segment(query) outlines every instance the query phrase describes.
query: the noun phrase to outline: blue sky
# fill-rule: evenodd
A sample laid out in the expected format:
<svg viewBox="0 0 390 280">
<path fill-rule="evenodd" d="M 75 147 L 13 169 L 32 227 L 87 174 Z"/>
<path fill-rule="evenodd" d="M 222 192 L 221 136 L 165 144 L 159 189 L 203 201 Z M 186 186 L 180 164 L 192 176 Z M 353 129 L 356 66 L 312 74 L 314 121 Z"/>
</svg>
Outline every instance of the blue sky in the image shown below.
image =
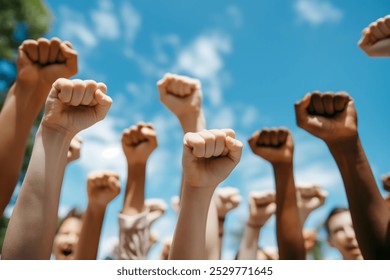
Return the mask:
<svg viewBox="0 0 390 280">
<path fill-rule="evenodd" d="M 72 42 L 79 53 L 79 78 L 105 82 L 114 103 L 105 121 L 82 133 L 84 144 L 80 160 L 67 168 L 61 199 L 60 215 L 74 206 L 86 207 L 86 176 L 90 171 L 107 169 L 120 172 L 123 189 L 125 187 L 126 167 L 120 144 L 121 130 L 142 120 L 154 123 L 158 134 L 159 146 L 148 162 L 146 194 L 148 198 L 162 197 L 169 205 L 171 197 L 177 194 L 179 189 L 182 133 L 177 119 L 160 103 L 155 83 L 166 72 L 173 72 L 199 78 L 203 83 L 204 103 L 208 128 L 233 128 L 240 140 L 245 141 L 254 131 L 265 127 L 286 126 L 292 131 L 295 142 L 295 178 L 298 183 L 318 183 L 330 193 L 326 205 L 312 214 L 307 223 L 307 227 L 316 227 L 321 224 L 332 207 L 338 205 L 346 206 L 346 199 L 340 175 L 325 145 L 296 126 L 293 108 L 293 104 L 309 91 L 347 91 L 354 97 L 358 112 L 360 136 L 378 182 L 381 176 L 389 171 L 388 162 L 390 151 L 386 149 L 390 135 L 388 124 L 390 117 L 387 102 L 389 98 L 387 59 L 370 59 L 358 49 L 357 44 L 362 29 L 371 22 L 387 14 L 390 5 L 388 1 L 283 0 L 213 1 L 146 0 L 142 1 L 61 1 L 47 0 L 54 17 L 53 25 L 47 37 L 55 36 Z M 242 159 L 238 167 L 221 186 L 236 186 L 245 199 L 252 190 L 274 189 L 273 173 L 269 164 L 251 154 L 249 147 L 245 145 Z M 104 225 L 99 256 L 105 256 L 117 237 L 117 214 L 123 202 L 123 193 L 108 208 Z M 247 205 L 245 200 L 229 217 L 227 222 L 224 258 L 232 258 L 238 245 L 233 235 L 239 231 L 248 214 Z M 153 229 L 162 239 L 172 235 L 177 217 L 170 208 Z M 275 223 L 272 219 L 261 234 L 261 244 L 272 247 L 276 245 L 274 234 Z M 340 258 L 334 250 L 326 249 L 326 258 Z M 160 247 L 157 243 L 151 254 L 152 259 L 158 256 Z"/>
</svg>

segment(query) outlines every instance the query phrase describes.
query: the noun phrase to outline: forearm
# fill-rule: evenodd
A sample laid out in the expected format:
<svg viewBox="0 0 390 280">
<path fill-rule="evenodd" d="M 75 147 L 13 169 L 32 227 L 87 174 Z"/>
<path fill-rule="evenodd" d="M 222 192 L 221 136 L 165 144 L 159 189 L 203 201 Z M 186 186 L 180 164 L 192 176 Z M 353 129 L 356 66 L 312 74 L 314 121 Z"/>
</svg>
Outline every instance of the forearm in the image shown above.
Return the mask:
<svg viewBox="0 0 390 280">
<path fill-rule="evenodd" d="M 146 162 L 135 163 L 129 162 L 128 165 L 128 176 L 126 188 L 125 199 L 122 211 L 123 214 L 130 215 L 141 213 L 144 209 L 145 186 L 146 166 Z"/>
<path fill-rule="evenodd" d="M 32 89 L 24 88 L 15 83 L 11 88 L 8 94 L 7 99 L 2 109 L 0 117 L 0 126 L 2 129 L 2 135 L 0 138 L 0 180 L 1 184 L 0 189 L 0 214 L 3 212 L 11 197 L 18 180 L 22 164 L 27 141 L 34 122 L 41 108 L 41 104 L 36 104 L 34 100 L 29 100 L 29 96 L 33 95 Z"/>
<path fill-rule="evenodd" d="M 211 259 L 213 260 L 220 259 L 221 255 L 221 253 L 220 255 L 221 249 L 219 245 L 220 239 L 219 241 L 219 237 L 218 218 L 217 207 L 214 200 L 211 200 L 209 204 L 209 209 L 207 214 L 206 233 L 206 259 Z"/>
<path fill-rule="evenodd" d="M 224 227 L 225 217 L 218 217 L 218 233 L 219 241 L 218 239 L 219 249 L 219 255 L 221 259 L 222 253 L 223 241 Z"/>
<path fill-rule="evenodd" d="M 78 244 L 77 247 L 75 257 L 76 260 L 96 260 L 101 232 L 103 222 L 106 208 L 98 205 L 89 204 L 83 218 L 83 223 Z"/>
<path fill-rule="evenodd" d="M 302 234 L 302 226 L 297 205 L 292 163 L 284 163 L 280 164 L 273 164 L 276 184 L 276 202 L 277 206 L 276 215 L 277 237 L 278 242 L 280 259 L 305 259 L 305 254 L 304 242 Z"/>
<path fill-rule="evenodd" d="M 188 132 L 198 132 L 206 128 L 205 118 L 202 109 L 198 112 L 189 114 L 178 117 L 180 123 L 184 134 Z"/>
<path fill-rule="evenodd" d="M 356 236 L 363 255 L 365 259 L 388 259 L 390 256 L 390 235 L 388 232 L 388 227 L 390 219 L 390 215 L 377 187 L 374 177 L 359 138 L 357 138 L 332 145 L 328 145 L 331 152 L 338 166 L 342 176 L 346 191 Z"/>
<path fill-rule="evenodd" d="M 212 193 L 210 190 L 196 187 L 184 186 L 181 201 L 181 208 L 178 219 L 173 240 L 169 259 L 206 259 L 206 246 L 205 241 L 207 217 L 209 209 Z"/>
<path fill-rule="evenodd" d="M 66 156 L 72 136 L 40 126 L 38 130 L 29 166 L 5 236 L 2 259 L 49 259 L 51 254 L 52 246 L 57 224 L 57 216 L 59 199 L 66 161 Z"/>
<path fill-rule="evenodd" d="M 238 255 L 238 260 L 256 260 L 257 258 L 258 242 L 261 226 L 257 226 L 249 225 L 248 222 L 245 226 L 244 233 L 242 238 Z"/>
</svg>

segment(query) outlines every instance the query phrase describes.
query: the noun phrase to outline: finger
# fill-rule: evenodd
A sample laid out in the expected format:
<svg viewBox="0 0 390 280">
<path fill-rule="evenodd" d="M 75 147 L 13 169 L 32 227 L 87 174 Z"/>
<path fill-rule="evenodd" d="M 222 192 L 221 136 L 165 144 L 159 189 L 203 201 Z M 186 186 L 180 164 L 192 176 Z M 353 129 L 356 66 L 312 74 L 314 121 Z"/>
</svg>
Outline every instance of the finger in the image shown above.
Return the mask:
<svg viewBox="0 0 390 280">
<path fill-rule="evenodd" d="M 92 101 L 94 98 L 95 91 L 97 90 L 97 85 L 95 81 L 91 80 L 86 80 L 84 81 L 85 85 L 85 90 L 84 95 L 81 101 L 81 105 L 89 105 Z"/>
<path fill-rule="evenodd" d="M 235 131 L 231 129 L 221 129 L 221 131 L 223 131 L 226 135 L 227 136 L 232 137 L 230 138 L 235 138 Z"/>
<path fill-rule="evenodd" d="M 378 22 L 378 27 L 380 30 L 384 35 L 386 38 L 389 34 L 390 36 L 390 27 L 388 27 L 385 23 L 385 19 L 383 19 Z"/>
<path fill-rule="evenodd" d="M 260 132 L 260 136 L 259 138 L 261 146 L 269 146 L 270 144 L 270 134 L 268 129 L 264 129 Z"/>
<path fill-rule="evenodd" d="M 129 129 L 125 129 L 122 134 L 122 140 L 121 138 L 122 144 L 123 142 L 126 146 L 130 146 L 131 145 L 130 136 L 130 131 Z"/>
<path fill-rule="evenodd" d="M 202 137 L 197 133 L 186 133 L 184 137 L 184 145 L 190 149 L 195 157 L 200 158 L 204 157 L 205 153 L 205 150 L 206 146 L 204 138 Z"/>
<path fill-rule="evenodd" d="M 205 144 L 205 152 L 204 156 L 205 158 L 209 158 L 213 156 L 215 148 L 215 135 L 210 132 L 211 131 L 205 130 L 203 130 L 199 132 L 199 135 L 204 138 Z"/>
<path fill-rule="evenodd" d="M 60 46 L 60 54 L 61 52 L 65 59 L 64 63 L 66 64 L 70 76 L 71 76 L 77 73 L 78 69 L 77 60 L 78 55 L 76 51 L 71 48 L 68 44 L 64 43 L 63 42 Z"/>
<path fill-rule="evenodd" d="M 58 95 L 59 100 L 64 103 L 67 104 L 71 101 L 73 89 L 73 84 L 70 80 L 64 79 L 58 79 L 53 85 L 53 87 L 57 89 Z"/>
<path fill-rule="evenodd" d="M 304 124 L 306 119 L 308 115 L 308 109 L 311 99 L 311 93 L 310 95 L 309 93 L 305 95 L 301 101 L 295 103 L 295 107 L 296 121 L 298 126 L 300 127 Z"/>
<path fill-rule="evenodd" d="M 137 132 L 137 128 L 134 126 L 133 125 L 130 129 L 129 133 L 129 137 L 131 144 L 131 145 L 136 146 L 138 143 L 137 134 L 136 136 Z"/>
<path fill-rule="evenodd" d="M 223 153 L 225 146 L 225 142 L 226 134 L 221 130 L 213 129 L 209 131 L 215 136 L 215 147 L 214 152 L 212 156 L 219 156 Z"/>
<path fill-rule="evenodd" d="M 314 109 L 314 114 L 317 115 L 324 115 L 325 111 L 324 107 L 321 100 L 321 94 L 316 92 L 312 94 L 311 102 L 312 102 Z"/>
<path fill-rule="evenodd" d="M 107 92 L 107 87 L 104 83 L 100 82 L 98 83 L 97 84 L 97 88 L 100 89 L 105 95 Z"/>
<path fill-rule="evenodd" d="M 377 23 L 373 23 L 375 24 L 371 25 L 370 30 L 371 34 L 378 40 L 379 40 L 385 37 L 385 33 L 384 35 L 381 30 L 378 27 Z"/>
<path fill-rule="evenodd" d="M 240 141 L 233 138 L 227 135 L 225 144 L 226 146 L 229 150 L 229 152 L 227 156 L 236 164 L 240 161 L 242 152 L 243 145 Z"/>
<path fill-rule="evenodd" d="M 347 104 L 350 98 L 349 97 L 349 96 L 344 93 L 340 94 L 338 94 L 334 95 L 334 107 L 336 112 L 342 112 L 346 108 L 346 104 Z"/>
<path fill-rule="evenodd" d="M 157 82 L 157 86 L 160 91 L 162 91 L 166 92 L 168 86 L 172 79 L 172 75 L 170 73 L 166 73 L 163 78 L 164 79 L 162 79 Z"/>
<path fill-rule="evenodd" d="M 334 108 L 333 95 L 329 94 L 323 94 L 322 96 L 322 100 L 323 106 L 325 110 L 325 113 L 330 116 L 333 116 L 335 112 Z"/>
<path fill-rule="evenodd" d="M 33 62 L 37 62 L 39 58 L 38 53 L 38 42 L 34 40 L 25 40 L 22 45 L 22 47 L 23 51 L 27 54 L 28 58 Z"/>
<path fill-rule="evenodd" d="M 73 81 L 73 92 L 72 97 L 69 103 L 70 105 L 75 106 L 81 105 L 80 104 L 84 96 L 85 89 L 85 85 L 83 81 L 78 79 L 74 80 Z"/>
<path fill-rule="evenodd" d="M 50 44 L 49 54 L 48 59 L 48 63 L 55 63 L 57 59 L 58 55 L 60 51 L 60 46 L 61 42 L 60 39 L 54 37 L 54 38 L 51 39 Z"/>
<path fill-rule="evenodd" d="M 279 145 L 283 145 L 286 142 L 287 138 L 289 132 L 288 129 L 284 128 L 278 130 L 278 134 L 277 136 Z"/>
<path fill-rule="evenodd" d="M 279 146 L 278 135 L 278 130 L 276 128 L 272 128 L 270 131 L 269 136 L 270 140 L 270 144 L 275 147 Z"/>
<path fill-rule="evenodd" d="M 142 126 L 140 131 L 142 136 L 143 136 L 145 140 L 149 141 L 153 144 L 157 144 L 157 139 L 155 130 L 150 128 L 151 127 L 143 126 Z"/>
<path fill-rule="evenodd" d="M 256 131 L 256 133 L 255 131 L 249 139 L 248 138 L 248 143 L 252 151 L 254 151 L 258 145 L 261 145 L 258 143 L 259 139 L 260 131 Z"/>
<path fill-rule="evenodd" d="M 49 54 L 50 44 L 49 40 L 48 40 L 45 38 L 41 38 L 37 40 L 38 44 L 38 55 L 39 59 L 38 59 L 40 64 L 44 65 L 48 63 Z"/>
<path fill-rule="evenodd" d="M 95 98 L 93 98 L 97 101 L 97 105 L 94 107 L 95 109 L 96 116 L 98 120 L 102 120 L 106 115 L 108 111 L 112 104 L 112 100 L 108 95 L 104 94 L 101 90 L 97 89 L 95 92 Z"/>
</svg>

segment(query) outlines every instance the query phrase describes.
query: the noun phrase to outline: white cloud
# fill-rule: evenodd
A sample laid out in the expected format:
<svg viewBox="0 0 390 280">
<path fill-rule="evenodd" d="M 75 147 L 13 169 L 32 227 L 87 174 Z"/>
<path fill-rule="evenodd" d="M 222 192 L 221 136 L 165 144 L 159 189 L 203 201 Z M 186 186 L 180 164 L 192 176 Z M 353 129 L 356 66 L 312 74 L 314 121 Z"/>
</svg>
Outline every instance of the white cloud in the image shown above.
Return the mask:
<svg viewBox="0 0 390 280">
<path fill-rule="evenodd" d="M 128 43 L 132 43 L 134 40 L 136 36 L 141 25 L 142 20 L 141 16 L 135 8 L 128 2 L 123 2 L 121 8 L 121 17 L 124 29 L 124 36 L 126 40 Z"/>
<path fill-rule="evenodd" d="M 107 39 L 116 39 L 120 36 L 119 26 L 118 22 L 113 12 L 109 10 L 100 10 L 98 11 L 93 11 L 91 15 L 92 21 L 93 21 L 95 25 L 96 33 L 101 37 Z"/>
<path fill-rule="evenodd" d="M 343 12 L 339 9 L 331 4 L 329 1 L 323 0 L 296 0 L 294 6 L 295 10 L 297 13 L 300 20 L 307 22 L 313 25 L 318 25 L 327 22 L 331 22 L 336 23 L 340 21 L 343 16 Z"/>
<path fill-rule="evenodd" d="M 231 108 L 227 107 L 224 107 L 220 109 L 213 108 L 209 110 L 207 110 L 206 118 L 208 121 L 207 127 L 210 129 L 218 129 L 229 128 L 233 128 L 236 122 L 236 120 L 234 112 Z"/>
<path fill-rule="evenodd" d="M 234 24 L 234 26 L 238 28 L 242 26 L 243 22 L 243 17 L 241 12 L 239 8 L 235 6 L 231 5 L 232 6 L 227 7 L 227 13 L 229 17 L 230 17 Z"/>
</svg>

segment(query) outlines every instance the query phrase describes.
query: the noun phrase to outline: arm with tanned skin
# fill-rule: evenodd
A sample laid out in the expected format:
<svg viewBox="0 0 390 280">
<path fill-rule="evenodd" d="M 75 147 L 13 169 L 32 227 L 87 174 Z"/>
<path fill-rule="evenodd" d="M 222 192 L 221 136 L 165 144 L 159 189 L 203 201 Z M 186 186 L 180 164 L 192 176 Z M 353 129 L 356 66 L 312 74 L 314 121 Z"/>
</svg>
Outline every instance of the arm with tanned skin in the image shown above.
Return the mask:
<svg viewBox="0 0 390 280">
<path fill-rule="evenodd" d="M 183 188 L 181 200 L 181 207 L 178 220 L 176 227 L 170 254 L 170 259 L 206 259 L 207 255 L 206 248 L 206 226 L 210 203 L 215 189 L 230 173 L 238 163 L 241 157 L 242 149 L 242 143 L 235 139 L 235 133 L 231 130 L 204 130 L 198 133 L 187 133 L 184 138 L 183 153 Z"/>
<path fill-rule="evenodd" d="M 87 181 L 88 205 L 83 218 L 83 223 L 78 243 L 76 248 L 75 259 L 78 260 L 96 260 L 98 250 L 101 231 L 107 205 L 120 193 L 119 175 L 117 173 L 108 171 L 95 171 L 88 175 Z"/>
<path fill-rule="evenodd" d="M 296 115 L 298 126 L 324 141 L 327 145 L 338 166 L 343 179 L 356 236 L 364 258 L 367 259 L 386 259 L 390 258 L 390 232 L 388 231 L 390 219 L 390 214 L 384 201 L 379 191 L 359 137 L 357 127 L 357 115 L 353 100 L 345 93 L 336 94 L 330 93 L 321 94 L 316 92 L 305 96 L 302 100 L 295 105 Z"/>
<path fill-rule="evenodd" d="M 257 258 L 258 244 L 259 237 L 261 229 L 271 216 L 275 213 L 276 209 L 275 192 L 251 192 L 249 196 L 249 219 L 245 226 L 243 236 L 241 241 L 240 248 L 237 260 L 254 260 Z"/>
<path fill-rule="evenodd" d="M 51 86 L 57 78 L 64 77 L 68 78 L 77 73 L 77 54 L 68 42 L 61 42 L 57 37 L 50 40 L 42 38 L 36 41 L 34 40 L 25 40 L 18 50 L 17 67 L 17 75 L 16 80 L 10 89 L 3 107 L 0 114 L 0 126 L 2 129 L 0 141 L 0 215 L 2 214 L 10 199 L 17 183 L 23 160 L 26 144 L 33 124 L 45 102 Z"/>
<path fill-rule="evenodd" d="M 305 251 L 302 233 L 302 225 L 300 220 L 296 197 L 296 192 L 293 173 L 293 140 L 290 132 L 286 129 L 272 129 L 270 130 L 264 130 L 256 132 L 249 140 L 249 144 L 253 152 L 271 163 L 273 167 L 276 185 L 276 216 L 277 236 L 280 259 L 305 259 Z"/>
<path fill-rule="evenodd" d="M 45 113 L 38 131 L 29 166 L 5 236 L 2 254 L 2 259 L 50 259 L 57 223 L 57 213 L 62 181 L 67 160 L 67 154 L 71 140 L 78 132 L 91 126 L 104 118 L 111 105 L 112 101 L 101 89 L 97 89 L 98 84 L 93 81 L 58 79 L 53 85 L 46 102 Z"/>
<path fill-rule="evenodd" d="M 157 84 L 161 101 L 178 119 L 181 125 L 184 134 L 190 132 L 200 132 L 206 128 L 206 123 L 202 107 L 202 92 L 200 80 L 193 79 L 185 76 L 176 75 L 167 73 Z M 216 205 L 213 200 L 211 200 L 207 220 L 206 247 L 208 259 L 219 259 L 220 255 L 218 231 L 218 218 Z M 183 188 L 181 183 L 180 196 Z"/>
</svg>

